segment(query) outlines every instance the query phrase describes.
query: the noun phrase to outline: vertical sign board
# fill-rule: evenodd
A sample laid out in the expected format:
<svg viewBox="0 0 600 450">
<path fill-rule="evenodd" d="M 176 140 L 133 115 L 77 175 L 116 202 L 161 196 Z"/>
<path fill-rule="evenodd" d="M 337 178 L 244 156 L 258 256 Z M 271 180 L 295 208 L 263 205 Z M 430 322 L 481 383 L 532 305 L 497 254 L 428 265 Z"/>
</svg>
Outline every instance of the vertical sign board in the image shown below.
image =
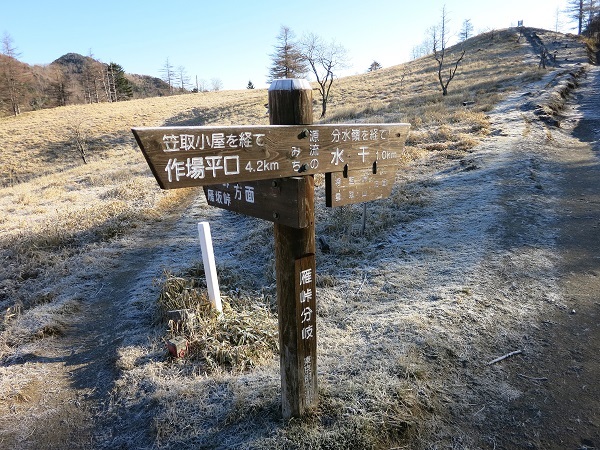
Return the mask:
<svg viewBox="0 0 600 450">
<path fill-rule="evenodd" d="M 304 130 L 296 135 L 296 142 L 289 146 L 292 169 L 300 174 L 305 174 L 306 188 L 300 201 L 304 206 L 309 219 L 306 227 L 294 228 L 278 223 L 274 223 L 274 244 L 279 322 L 280 357 L 282 388 L 282 416 L 286 418 L 302 416 L 309 405 L 313 406 L 317 404 L 316 377 L 316 344 L 314 288 L 306 277 L 310 276 L 314 280 L 315 235 L 314 216 L 314 175 L 307 175 L 311 164 L 319 161 L 318 157 L 324 155 L 324 150 L 307 151 L 306 143 L 299 147 L 299 139 L 308 140 L 314 144 L 315 135 L 305 128 L 313 123 L 312 98 L 312 88 L 306 80 L 275 80 L 268 90 L 270 124 L 275 126 L 300 125 Z M 305 323 L 299 316 L 300 288 L 313 294 L 312 313 L 310 319 L 305 314 Z M 312 264 L 307 264 L 300 272 L 296 261 L 304 259 L 306 255 L 312 255 Z M 306 348 L 313 350 L 310 354 L 306 354 Z M 319 164 L 313 164 L 315 171 Z M 308 334 L 313 330 L 313 338 Z M 301 159 L 303 155 L 309 159 Z"/>
<path fill-rule="evenodd" d="M 317 400 L 316 341 L 317 337 L 316 332 L 316 270 L 315 255 L 311 254 L 296 260 L 295 265 L 295 288 L 296 310 L 296 327 L 298 331 L 297 342 L 298 373 L 298 393 L 302 410 L 316 406 Z"/>
</svg>

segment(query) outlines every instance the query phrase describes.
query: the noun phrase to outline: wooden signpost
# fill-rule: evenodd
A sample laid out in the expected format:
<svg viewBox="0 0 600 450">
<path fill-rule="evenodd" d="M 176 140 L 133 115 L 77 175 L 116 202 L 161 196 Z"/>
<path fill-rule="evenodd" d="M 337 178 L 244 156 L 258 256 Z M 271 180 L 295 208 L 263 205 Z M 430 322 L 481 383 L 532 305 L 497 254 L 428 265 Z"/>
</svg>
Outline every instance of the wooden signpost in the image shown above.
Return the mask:
<svg viewBox="0 0 600 450">
<path fill-rule="evenodd" d="M 293 177 L 268 180 L 230 183 L 226 184 L 205 186 L 204 191 L 208 204 L 224 209 L 296 228 L 305 228 L 309 223 L 309 219 L 303 199 L 307 188 L 307 177 Z"/>
<path fill-rule="evenodd" d="M 331 207 L 370 201 L 389 197 L 395 180 L 396 170 L 396 166 L 377 166 L 376 170 L 370 169 L 360 169 L 344 172 L 335 172 L 326 174 L 326 206 Z"/>
<path fill-rule="evenodd" d="M 191 127 L 134 128 L 133 132 L 160 186 L 165 189 L 222 184 L 324 173 L 341 172 L 350 169 L 372 169 L 376 166 L 398 166 L 403 146 L 408 132 L 408 124 L 356 124 L 350 125 L 336 124 L 310 126 L 306 124 L 301 126 Z"/>
<path fill-rule="evenodd" d="M 343 124 L 313 125 L 312 106 L 312 88 L 306 80 L 287 79 L 274 81 L 268 90 L 270 126 L 196 127 L 132 128 L 133 133 L 159 185 L 164 189 L 203 186 L 208 204 L 275 222 L 274 229 L 282 395 L 282 413 L 284 418 L 298 417 L 317 405 L 316 319 L 314 197 L 314 174 L 326 173 L 327 206 L 335 206 L 383 198 L 390 195 L 401 154 L 409 129 L 409 124 Z"/>
</svg>

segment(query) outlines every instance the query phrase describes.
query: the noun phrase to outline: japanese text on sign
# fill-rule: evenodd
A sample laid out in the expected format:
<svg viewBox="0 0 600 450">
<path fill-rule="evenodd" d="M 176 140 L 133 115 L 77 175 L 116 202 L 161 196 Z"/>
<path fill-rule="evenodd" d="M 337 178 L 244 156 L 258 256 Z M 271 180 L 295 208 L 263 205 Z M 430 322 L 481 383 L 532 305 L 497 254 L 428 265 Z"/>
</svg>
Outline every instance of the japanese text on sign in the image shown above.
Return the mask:
<svg viewBox="0 0 600 450">
<path fill-rule="evenodd" d="M 223 185 L 225 189 L 209 188 L 206 191 L 206 196 L 208 201 L 217 205 L 232 206 L 232 202 L 243 202 L 253 204 L 255 203 L 255 188 L 252 186 L 236 183 L 233 187 L 233 199 L 232 196 L 232 192 L 230 192 L 230 185 L 228 184 Z"/>
<path fill-rule="evenodd" d="M 248 131 L 244 131 L 238 134 L 227 134 L 222 132 L 218 132 L 207 134 L 203 133 L 199 134 L 165 134 L 162 139 L 164 152 L 170 152 L 211 149 L 230 149 L 249 148 L 255 145 L 260 147 L 264 146 L 264 133 L 253 133 Z"/>
<path fill-rule="evenodd" d="M 264 133 L 253 133 L 248 131 L 237 134 L 216 133 L 208 134 L 163 134 L 163 151 L 166 153 L 183 151 L 217 149 L 221 150 L 247 148 L 255 146 L 264 147 Z M 180 160 L 171 157 L 164 168 L 169 182 L 180 181 L 184 178 L 198 179 L 215 178 L 219 175 L 233 176 L 240 174 L 240 160 L 239 155 L 222 156 L 217 155 L 193 157 Z M 308 146 L 304 148 L 298 145 L 291 147 L 289 153 L 291 160 L 291 167 L 294 172 L 300 173 L 309 169 L 315 170 L 319 167 L 320 145 L 320 130 L 308 130 L 309 135 Z M 390 130 L 374 128 L 362 129 L 358 128 L 346 129 L 334 128 L 331 132 L 330 143 L 363 142 L 385 140 Z M 259 160 L 248 162 L 243 169 L 249 172 L 256 172 L 277 171 L 280 167 L 280 163 L 276 161 Z M 338 166 L 346 163 L 347 150 L 338 146 L 331 153 L 331 164 Z M 361 146 L 358 154 L 365 163 L 365 158 L 369 156 L 368 146 Z M 397 154 L 388 152 L 377 153 L 375 157 L 383 159 L 395 158 Z M 304 158 L 306 162 L 300 160 L 303 153 L 308 154 L 308 159 Z"/>
<path fill-rule="evenodd" d="M 301 336 L 304 341 L 314 337 L 314 320 L 313 316 L 314 312 L 311 307 L 313 296 L 313 269 L 309 268 L 300 272 L 300 294 L 299 298 L 300 306 L 300 322 L 302 326 Z"/>
<path fill-rule="evenodd" d="M 316 312 L 315 285 L 315 263 L 314 254 L 312 254 L 296 260 L 296 310 L 298 337 L 298 345 L 302 350 L 301 370 L 299 376 L 303 383 L 303 390 L 306 403 L 311 404 L 316 394 Z"/>
<path fill-rule="evenodd" d="M 365 169 L 381 165 L 391 166 L 400 162 L 400 152 L 407 136 L 409 124 L 399 124 L 309 125 L 198 127 L 178 127 L 134 128 L 133 132 L 159 184 L 166 189 L 271 179 L 323 173 L 340 172 L 348 169 Z"/>
</svg>

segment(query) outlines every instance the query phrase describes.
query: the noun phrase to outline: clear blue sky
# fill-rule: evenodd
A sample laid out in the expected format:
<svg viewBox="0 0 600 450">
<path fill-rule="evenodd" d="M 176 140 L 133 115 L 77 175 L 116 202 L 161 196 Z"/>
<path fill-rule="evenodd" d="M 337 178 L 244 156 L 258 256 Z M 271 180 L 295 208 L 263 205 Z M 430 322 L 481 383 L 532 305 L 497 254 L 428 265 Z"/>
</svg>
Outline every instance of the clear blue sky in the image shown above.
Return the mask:
<svg viewBox="0 0 600 450">
<path fill-rule="evenodd" d="M 190 77 L 209 81 L 214 78 L 222 80 L 224 89 L 244 89 L 250 79 L 257 88 L 265 87 L 268 70 L 281 25 L 287 25 L 299 38 L 305 33 L 314 32 L 329 41 L 334 40 L 348 49 L 351 67 L 343 74 L 363 73 L 374 60 L 387 67 L 410 60 L 413 48 L 424 40 L 426 29 L 440 21 L 442 7 L 446 5 L 451 32 L 458 34 L 464 20 L 469 18 L 476 32 L 513 26 L 521 19 L 526 26 L 555 29 L 558 8 L 563 11 L 568 0 L 505 0 L 490 2 L 478 0 L 361 0 L 308 0 L 295 2 L 264 0 L 243 1 L 233 0 L 188 1 L 174 0 L 117 1 L 111 0 L 92 2 L 79 0 L 33 1 L 0 0 L 0 33 L 8 33 L 20 54 L 20 60 L 30 64 L 48 64 L 64 54 L 71 52 L 87 55 L 91 52 L 95 58 L 107 63 L 113 61 L 123 66 L 126 72 L 160 77 L 167 58 L 174 67 L 183 66 Z M 572 25 L 565 15 L 561 13 L 559 31 L 572 31 Z"/>
</svg>

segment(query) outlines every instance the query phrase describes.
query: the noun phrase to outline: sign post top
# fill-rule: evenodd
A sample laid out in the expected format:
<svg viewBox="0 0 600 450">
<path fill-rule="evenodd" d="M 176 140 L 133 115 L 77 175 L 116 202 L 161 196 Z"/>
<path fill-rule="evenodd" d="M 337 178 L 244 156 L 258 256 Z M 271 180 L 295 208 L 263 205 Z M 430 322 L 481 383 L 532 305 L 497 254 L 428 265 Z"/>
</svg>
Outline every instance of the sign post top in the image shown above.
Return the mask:
<svg viewBox="0 0 600 450">
<path fill-rule="evenodd" d="M 278 79 L 273 81 L 270 86 L 268 90 L 271 91 L 281 91 L 304 90 L 311 90 L 312 92 L 312 87 L 308 81 L 304 79 L 297 79 L 286 78 L 282 79 Z"/>
</svg>

